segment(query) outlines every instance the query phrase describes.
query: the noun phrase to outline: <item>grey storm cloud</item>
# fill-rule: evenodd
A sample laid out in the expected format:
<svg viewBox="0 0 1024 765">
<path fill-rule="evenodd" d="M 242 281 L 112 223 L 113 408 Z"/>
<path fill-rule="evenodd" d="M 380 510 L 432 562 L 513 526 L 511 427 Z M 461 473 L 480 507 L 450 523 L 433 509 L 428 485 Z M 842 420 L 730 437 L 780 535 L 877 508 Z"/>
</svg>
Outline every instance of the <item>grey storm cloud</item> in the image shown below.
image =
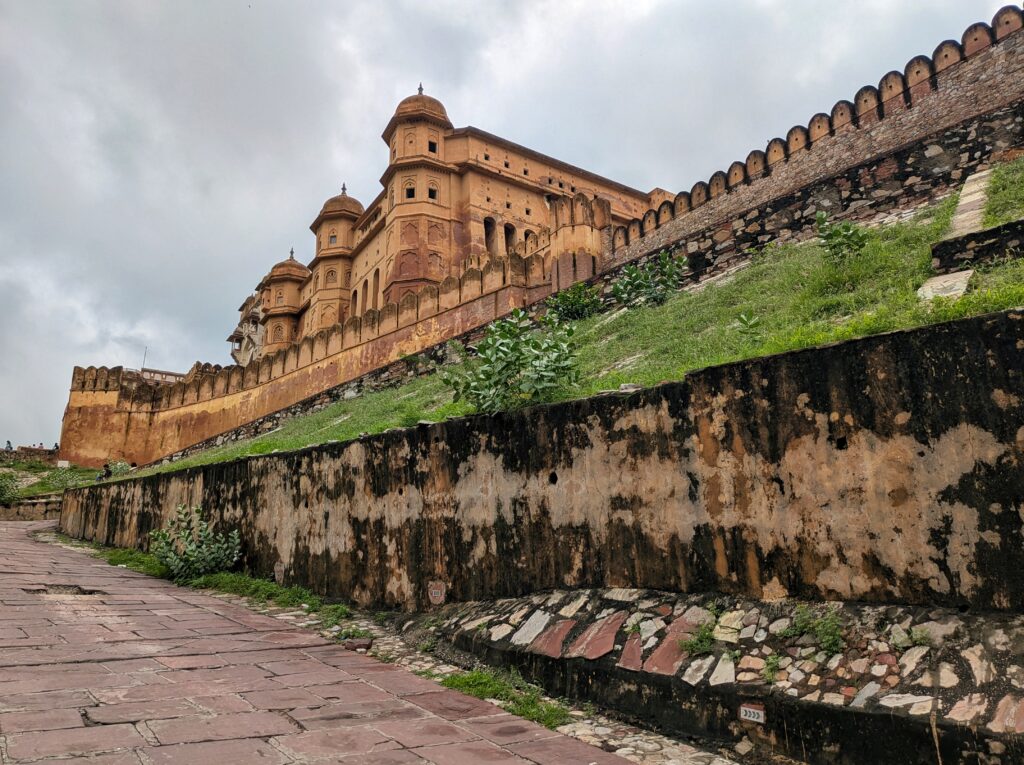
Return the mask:
<svg viewBox="0 0 1024 765">
<path fill-rule="evenodd" d="M 388 153 L 379 135 L 398 101 L 422 84 L 445 103 L 453 123 L 478 127 L 641 189 L 684 189 L 870 83 L 979 20 L 988 21 L 1002 3 L 979 0 L 865 0 L 837 4 L 818 0 L 621 0 L 269 2 L 265 0 L 160 0 L 138 1 L 0 0 L 0 441 L 56 441 L 73 365 L 139 366 L 148 347 L 147 366 L 185 371 L 196 359 L 225 363 L 236 307 L 268 268 L 292 247 L 307 261 L 314 245 L 307 225 L 343 182 L 364 204 L 376 196 Z"/>
</svg>

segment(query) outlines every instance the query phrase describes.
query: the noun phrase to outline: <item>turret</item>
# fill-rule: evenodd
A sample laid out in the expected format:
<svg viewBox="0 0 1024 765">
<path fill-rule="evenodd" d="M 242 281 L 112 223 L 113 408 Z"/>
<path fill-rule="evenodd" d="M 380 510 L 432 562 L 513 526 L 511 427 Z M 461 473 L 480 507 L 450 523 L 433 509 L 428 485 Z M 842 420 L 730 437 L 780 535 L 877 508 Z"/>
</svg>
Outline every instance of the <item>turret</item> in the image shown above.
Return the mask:
<svg viewBox="0 0 1024 765">
<path fill-rule="evenodd" d="M 263 314 L 260 320 L 264 328 L 262 356 L 285 348 L 298 337 L 299 327 L 299 315 L 301 307 L 301 287 L 310 274 L 310 270 L 296 260 L 292 249 L 289 258 L 276 264 L 261 282 L 258 288 L 262 297 Z"/>
</svg>

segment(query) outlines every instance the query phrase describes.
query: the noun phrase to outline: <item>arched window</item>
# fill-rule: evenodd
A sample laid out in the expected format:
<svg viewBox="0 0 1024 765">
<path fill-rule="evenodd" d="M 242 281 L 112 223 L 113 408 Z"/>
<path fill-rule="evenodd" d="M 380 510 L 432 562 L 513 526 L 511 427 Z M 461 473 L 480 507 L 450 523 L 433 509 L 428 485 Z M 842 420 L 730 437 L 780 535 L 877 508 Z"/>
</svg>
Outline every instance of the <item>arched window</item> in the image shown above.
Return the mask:
<svg viewBox="0 0 1024 765">
<path fill-rule="evenodd" d="M 336 231 L 332 230 L 329 235 L 329 245 L 337 245 L 337 240 Z"/>
<path fill-rule="evenodd" d="M 325 283 L 331 284 L 337 282 L 337 274 L 335 270 L 331 269 L 326 272 Z"/>
<path fill-rule="evenodd" d="M 408 182 L 405 186 L 405 199 L 415 199 L 416 193 L 415 184 L 412 182 Z"/>
<path fill-rule="evenodd" d="M 282 305 L 284 302 L 284 294 L 283 290 L 278 290 L 276 294 L 275 301 L 275 305 Z"/>
<path fill-rule="evenodd" d="M 379 268 L 374 271 L 373 282 L 372 302 L 374 310 L 378 308 L 378 296 L 380 288 L 380 271 Z"/>
<path fill-rule="evenodd" d="M 438 188 L 436 184 L 432 183 L 428 185 L 428 199 L 437 201 L 438 197 Z"/>
<path fill-rule="evenodd" d="M 284 333 L 282 325 L 276 324 L 273 330 L 273 342 L 282 342 L 284 338 Z"/>
<path fill-rule="evenodd" d="M 358 290 L 353 290 L 351 300 L 351 306 L 350 310 L 352 315 L 354 316 L 358 315 Z"/>
<path fill-rule="evenodd" d="M 315 274 L 314 279 L 314 291 L 319 289 L 319 274 Z"/>
<path fill-rule="evenodd" d="M 367 279 L 364 279 L 362 289 L 361 302 L 364 307 L 364 312 L 367 308 L 368 304 L 368 294 L 369 284 Z"/>
<path fill-rule="evenodd" d="M 351 282 L 351 270 L 346 270 L 344 276 L 344 286 L 349 286 Z"/>
</svg>

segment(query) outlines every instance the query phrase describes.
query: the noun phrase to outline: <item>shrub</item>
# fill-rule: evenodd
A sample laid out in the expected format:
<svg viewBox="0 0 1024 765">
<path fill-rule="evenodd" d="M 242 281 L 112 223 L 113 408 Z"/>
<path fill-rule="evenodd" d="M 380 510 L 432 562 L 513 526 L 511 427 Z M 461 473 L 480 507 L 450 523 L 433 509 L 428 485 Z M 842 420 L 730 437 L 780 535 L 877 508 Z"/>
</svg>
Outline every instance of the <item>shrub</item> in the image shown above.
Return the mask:
<svg viewBox="0 0 1024 765">
<path fill-rule="evenodd" d="M 75 472 L 69 468 L 58 468 L 53 470 L 47 475 L 45 480 L 51 485 L 59 490 L 63 490 L 75 486 L 79 483 L 79 479 Z"/>
<path fill-rule="evenodd" d="M 116 461 L 109 464 L 112 475 L 116 476 L 125 475 L 131 472 L 131 468 L 128 462 L 122 461 Z"/>
<path fill-rule="evenodd" d="M 867 242 L 867 232 L 851 223 L 846 221 L 834 224 L 829 222 L 826 213 L 819 211 L 816 216 L 816 224 L 818 233 L 826 250 L 829 260 L 835 265 L 842 265 L 855 258 L 862 253 Z"/>
<path fill-rule="evenodd" d="M 831 608 L 822 616 L 817 616 L 807 605 L 801 604 L 796 607 L 791 625 L 782 632 L 783 637 L 799 637 L 806 634 L 811 634 L 821 649 L 831 654 L 837 653 L 843 650 L 845 646 L 842 624 L 836 609 Z"/>
<path fill-rule="evenodd" d="M 678 288 L 687 265 L 686 257 L 675 258 L 667 251 L 662 251 L 656 259 L 641 266 L 628 265 L 623 270 L 622 274 L 612 285 L 613 296 L 620 304 L 630 307 L 645 305 L 661 305 Z"/>
<path fill-rule="evenodd" d="M 0 504 L 10 504 L 19 498 L 19 489 L 17 480 L 13 474 L 9 472 L 0 472 Z"/>
<path fill-rule="evenodd" d="M 597 313 L 602 308 L 602 301 L 600 296 L 601 288 L 597 286 L 589 286 L 584 283 L 578 283 L 549 297 L 546 302 L 548 314 L 553 316 L 558 323 L 563 323 L 585 319 Z"/>
<path fill-rule="evenodd" d="M 712 621 L 704 621 L 690 638 L 680 640 L 678 645 L 680 649 L 684 651 L 691 656 L 695 656 L 705 654 L 712 652 L 715 643 L 714 636 L 715 623 Z"/>
<path fill-rule="evenodd" d="M 526 313 L 517 308 L 505 319 L 492 323 L 477 348 L 478 359 L 461 369 L 442 373 L 444 381 L 453 388 L 455 402 L 464 399 L 479 412 L 495 412 L 510 409 L 529 402 L 546 400 L 563 386 L 576 384 L 575 353 L 570 344 L 572 326 L 549 326 L 547 330 L 535 329 Z"/>
<path fill-rule="evenodd" d="M 151 533 L 150 552 L 165 565 L 174 581 L 191 581 L 205 575 L 230 569 L 238 559 L 240 552 L 240 542 L 238 530 L 233 530 L 227 535 L 215 533 L 203 518 L 203 510 L 199 507 L 189 508 L 179 504 L 176 516 L 162 529 Z"/>
</svg>

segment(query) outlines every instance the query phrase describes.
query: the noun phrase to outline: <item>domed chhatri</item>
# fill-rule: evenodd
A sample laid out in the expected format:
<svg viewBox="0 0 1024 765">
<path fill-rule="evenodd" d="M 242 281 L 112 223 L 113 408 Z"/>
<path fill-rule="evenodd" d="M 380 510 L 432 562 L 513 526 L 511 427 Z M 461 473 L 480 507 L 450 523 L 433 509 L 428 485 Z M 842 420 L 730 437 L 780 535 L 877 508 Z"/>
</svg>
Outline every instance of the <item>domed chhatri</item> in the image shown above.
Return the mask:
<svg viewBox="0 0 1024 765">
<path fill-rule="evenodd" d="M 425 95 L 421 83 L 416 94 L 407 97 L 398 104 L 394 116 L 398 118 L 416 116 L 428 116 L 450 124 L 446 109 L 438 99 Z"/>
<path fill-rule="evenodd" d="M 453 125 L 450 121 L 444 106 L 438 99 L 424 94 L 421 83 L 417 93 L 407 97 L 400 101 L 392 117 L 381 135 L 385 142 L 390 143 L 391 137 L 399 123 L 416 121 L 427 121 L 438 125 L 446 129 L 452 129 Z"/>
<path fill-rule="evenodd" d="M 349 196 L 345 185 L 343 183 L 341 193 L 326 200 L 320 212 L 321 217 L 332 214 L 341 213 L 347 213 L 357 217 L 364 212 L 364 207 L 356 198 Z"/>
<path fill-rule="evenodd" d="M 308 278 L 310 270 L 304 265 L 294 258 L 294 248 L 292 248 L 288 258 L 279 262 L 272 267 L 269 276 L 271 279 L 279 277 L 296 277 L 302 279 Z"/>
</svg>

